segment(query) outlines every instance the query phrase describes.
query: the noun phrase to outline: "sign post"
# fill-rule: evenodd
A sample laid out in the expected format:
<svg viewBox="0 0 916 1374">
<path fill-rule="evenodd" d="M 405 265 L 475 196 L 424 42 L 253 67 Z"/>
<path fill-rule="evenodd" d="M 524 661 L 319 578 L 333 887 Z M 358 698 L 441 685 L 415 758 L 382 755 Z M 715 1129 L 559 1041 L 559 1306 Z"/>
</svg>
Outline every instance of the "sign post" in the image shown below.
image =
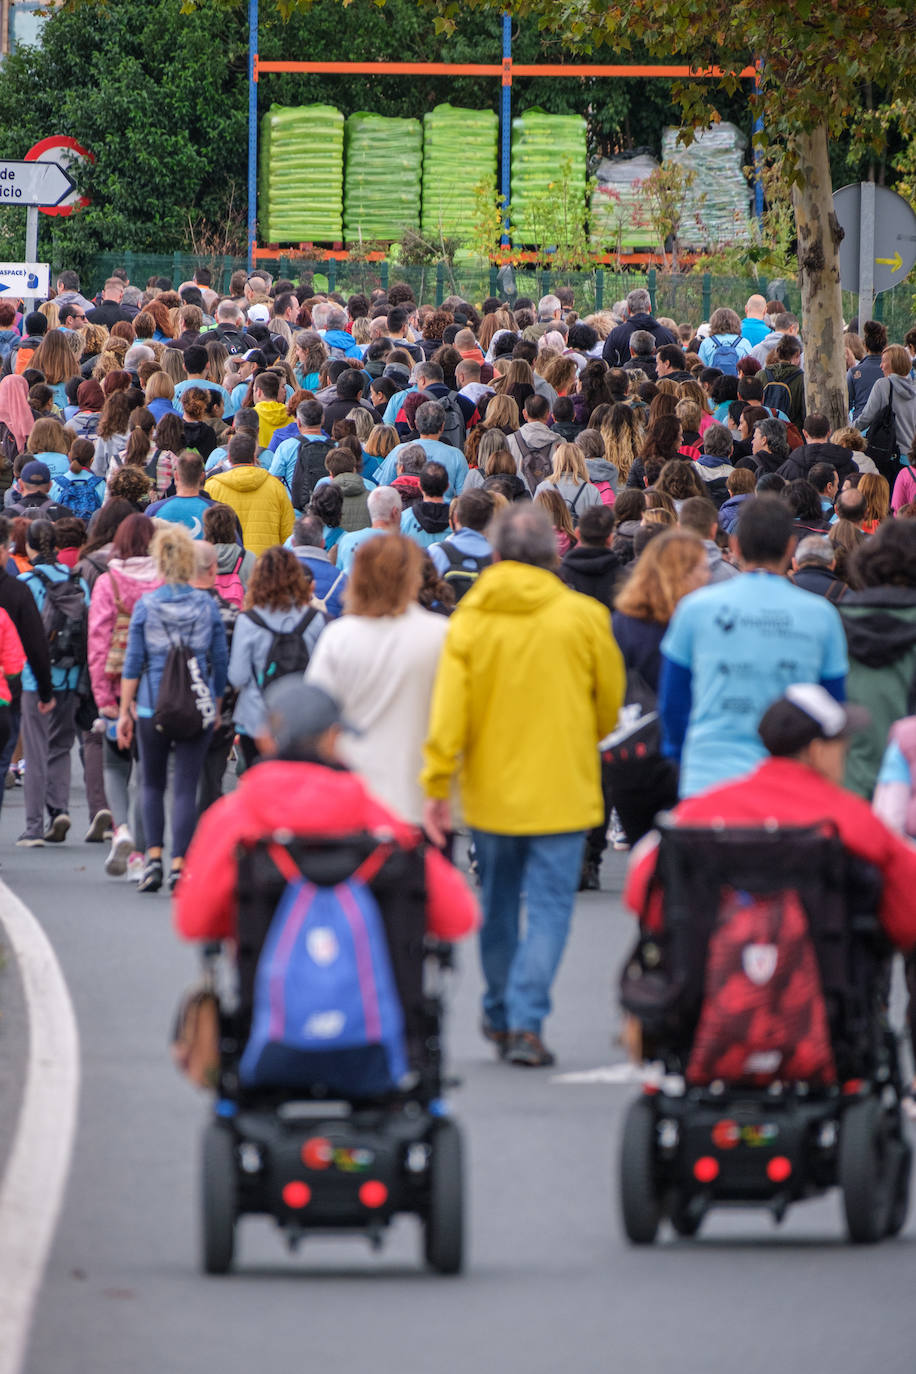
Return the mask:
<svg viewBox="0 0 916 1374">
<path fill-rule="evenodd" d="M 905 199 L 889 189 L 868 182 L 844 187 L 833 194 L 834 211 L 844 232 L 840 248 L 840 271 L 842 289 L 859 294 L 859 328 L 871 315 L 875 296 L 903 282 L 916 262 L 916 213 Z"/>
<path fill-rule="evenodd" d="M 25 255 L 27 262 L 34 262 L 38 260 L 38 230 L 39 226 L 38 207 L 28 207 L 26 218 Z M 29 313 L 35 309 L 35 297 L 28 297 L 23 300 L 23 313 Z"/>
<path fill-rule="evenodd" d="M 858 316 L 860 332 L 865 320 L 872 318 L 874 295 L 875 247 L 875 221 L 876 187 L 874 181 L 867 181 L 860 185 L 860 203 Z"/>
</svg>

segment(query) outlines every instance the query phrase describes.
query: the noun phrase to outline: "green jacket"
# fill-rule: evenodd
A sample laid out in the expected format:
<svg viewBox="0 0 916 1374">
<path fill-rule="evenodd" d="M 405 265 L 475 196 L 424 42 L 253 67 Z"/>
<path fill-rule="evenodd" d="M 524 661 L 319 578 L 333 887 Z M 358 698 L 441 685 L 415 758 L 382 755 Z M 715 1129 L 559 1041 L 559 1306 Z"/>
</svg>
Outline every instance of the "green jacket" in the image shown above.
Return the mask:
<svg viewBox="0 0 916 1374">
<path fill-rule="evenodd" d="M 892 724 L 916 710 L 916 588 L 883 586 L 849 593 L 838 606 L 847 636 L 850 665 L 847 681 L 847 700 L 868 708 L 872 719 L 869 727 L 852 738 L 848 754 L 845 781 L 847 787 L 865 799 L 871 799 Z"/>
</svg>

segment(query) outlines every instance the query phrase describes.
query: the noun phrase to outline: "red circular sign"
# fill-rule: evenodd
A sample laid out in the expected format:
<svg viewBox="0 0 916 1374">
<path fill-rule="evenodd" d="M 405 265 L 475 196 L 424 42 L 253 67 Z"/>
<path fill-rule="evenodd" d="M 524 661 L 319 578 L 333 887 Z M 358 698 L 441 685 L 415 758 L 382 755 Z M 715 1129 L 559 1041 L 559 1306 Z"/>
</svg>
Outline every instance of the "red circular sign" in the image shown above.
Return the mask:
<svg viewBox="0 0 916 1374">
<path fill-rule="evenodd" d="M 66 169 L 70 163 L 85 158 L 94 163 L 96 157 L 70 136 L 52 136 L 40 140 L 31 147 L 25 155 L 25 161 L 53 161 L 61 163 Z M 40 207 L 40 212 L 49 215 L 69 216 L 75 208 L 84 207 L 90 203 L 89 199 L 75 192 L 59 205 L 51 207 Z"/>
</svg>

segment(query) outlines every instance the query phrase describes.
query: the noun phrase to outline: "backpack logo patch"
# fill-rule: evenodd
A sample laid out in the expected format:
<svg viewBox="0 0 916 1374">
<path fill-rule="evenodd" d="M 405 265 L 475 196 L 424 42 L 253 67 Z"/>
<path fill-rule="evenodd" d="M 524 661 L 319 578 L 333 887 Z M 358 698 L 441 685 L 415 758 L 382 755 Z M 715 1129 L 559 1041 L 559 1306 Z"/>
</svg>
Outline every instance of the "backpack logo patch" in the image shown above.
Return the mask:
<svg viewBox="0 0 916 1374">
<path fill-rule="evenodd" d="M 749 980 L 759 987 L 765 986 L 771 979 L 776 969 L 778 958 L 778 949 L 776 945 L 770 944 L 750 944 L 745 946 L 742 952 L 742 966 Z"/>
<path fill-rule="evenodd" d="M 340 952 L 337 937 L 329 927 L 318 927 L 309 931 L 306 938 L 307 953 L 318 966 L 326 967 L 336 960 Z"/>
</svg>

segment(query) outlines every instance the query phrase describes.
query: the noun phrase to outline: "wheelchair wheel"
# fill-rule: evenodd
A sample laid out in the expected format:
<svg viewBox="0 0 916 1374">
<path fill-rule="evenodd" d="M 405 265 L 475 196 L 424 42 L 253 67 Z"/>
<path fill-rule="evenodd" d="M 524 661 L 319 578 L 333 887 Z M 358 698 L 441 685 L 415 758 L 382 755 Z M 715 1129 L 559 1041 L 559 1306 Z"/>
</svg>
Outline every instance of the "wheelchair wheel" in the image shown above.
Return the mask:
<svg viewBox="0 0 916 1374">
<path fill-rule="evenodd" d="M 851 1104 L 843 1114 L 838 1157 L 838 1180 L 842 1193 L 847 1228 L 850 1240 L 858 1244 L 873 1244 L 887 1234 L 890 1198 L 889 1159 L 890 1154 L 886 1120 L 880 1104 L 873 1096 Z"/>
<path fill-rule="evenodd" d="M 888 1237 L 895 1237 L 904 1229 L 909 1212 L 912 1163 L 912 1148 L 907 1140 L 893 1142 L 899 1158 L 893 1184 L 886 1233 Z"/>
<path fill-rule="evenodd" d="M 463 1155 L 461 1134 L 456 1122 L 445 1120 L 437 1124 L 431 1136 L 431 1151 L 429 1165 L 429 1204 L 425 1222 L 424 1249 L 427 1265 L 441 1274 L 453 1275 L 462 1271 L 464 1256 L 464 1198 Z"/>
<path fill-rule="evenodd" d="M 211 1121 L 207 1127 L 203 1136 L 201 1193 L 201 1258 L 203 1271 L 208 1274 L 226 1274 L 232 1265 L 237 1203 L 237 1188 L 235 1150 L 232 1132 L 224 1126 Z"/>
<path fill-rule="evenodd" d="M 674 1230 L 680 1237 L 689 1238 L 696 1236 L 700 1229 L 703 1219 L 702 1213 L 697 1214 L 691 1211 L 687 1204 L 687 1200 L 678 1199 L 670 1211 L 670 1218 L 671 1224 Z"/>
<path fill-rule="evenodd" d="M 655 1177 L 655 1116 L 652 1104 L 645 1096 L 631 1102 L 625 1119 L 620 1157 L 619 1177 L 621 1212 L 626 1236 L 634 1244 L 651 1244 L 655 1240 L 661 1216 L 661 1209 Z"/>
</svg>

